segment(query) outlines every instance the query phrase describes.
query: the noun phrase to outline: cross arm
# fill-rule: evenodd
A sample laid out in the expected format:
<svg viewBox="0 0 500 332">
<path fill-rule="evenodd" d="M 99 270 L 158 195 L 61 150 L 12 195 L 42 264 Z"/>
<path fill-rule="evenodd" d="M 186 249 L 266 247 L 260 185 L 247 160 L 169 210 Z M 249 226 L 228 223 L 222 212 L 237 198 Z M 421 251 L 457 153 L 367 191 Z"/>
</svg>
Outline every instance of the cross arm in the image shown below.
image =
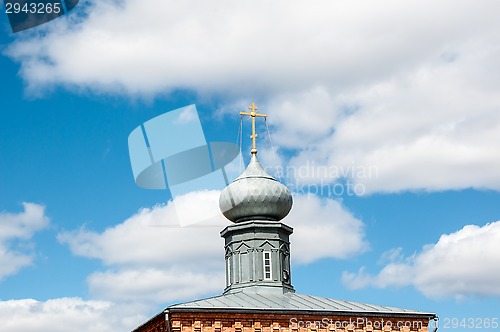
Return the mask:
<svg viewBox="0 0 500 332">
<path fill-rule="evenodd" d="M 267 117 L 267 114 L 263 114 L 251 112 L 240 112 L 240 115 L 246 115 L 254 117 L 256 116 L 259 117 Z"/>
</svg>

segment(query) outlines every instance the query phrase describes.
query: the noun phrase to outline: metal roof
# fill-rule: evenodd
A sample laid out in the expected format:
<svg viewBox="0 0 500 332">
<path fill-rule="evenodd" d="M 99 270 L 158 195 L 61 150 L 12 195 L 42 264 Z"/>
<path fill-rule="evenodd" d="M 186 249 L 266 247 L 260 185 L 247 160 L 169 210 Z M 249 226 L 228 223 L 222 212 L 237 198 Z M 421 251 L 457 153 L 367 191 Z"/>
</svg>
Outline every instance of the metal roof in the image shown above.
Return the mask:
<svg viewBox="0 0 500 332">
<path fill-rule="evenodd" d="M 206 311 L 265 311 L 289 312 L 328 313 L 341 315 L 354 314 L 379 315 L 399 315 L 411 316 L 416 315 L 421 316 L 436 317 L 434 313 L 421 312 L 416 310 L 412 310 L 340 300 L 336 300 L 327 298 L 307 295 L 303 295 L 289 292 L 283 294 L 255 293 L 243 291 L 174 305 L 167 308 L 170 311 L 197 311 L 201 310 Z"/>
<path fill-rule="evenodd" d="M 287 216 L 291 209 L 293 204 L 293 199 L 290 190 L 285 186 L 266 173 L 255 154 L 253 154 L 247 169 L 221 192 L 219 200 L 219 206 L 221 211 L 226 218 L 236 223 L 248 220 L 256 220 L 260 219 L 278 221 Z"/>
</svg>

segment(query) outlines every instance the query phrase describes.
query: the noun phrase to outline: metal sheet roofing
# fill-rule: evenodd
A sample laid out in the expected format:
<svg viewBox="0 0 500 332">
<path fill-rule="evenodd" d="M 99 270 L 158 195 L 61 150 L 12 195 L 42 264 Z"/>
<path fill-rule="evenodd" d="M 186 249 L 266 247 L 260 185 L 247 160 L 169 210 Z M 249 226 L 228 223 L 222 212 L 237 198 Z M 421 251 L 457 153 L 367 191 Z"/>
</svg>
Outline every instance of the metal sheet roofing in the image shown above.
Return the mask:
<svg viewBox="0 0 500 332">
<path fill-rule="evenodd" d="M 168 310 L 177 310 L 181 311 L 196 310 L 219 310 L 224 311 L 228 310 L 233 311 L 237 310 L 246 311 L 271 310 L 274 311 L 291 311 L 295 312 L 299 311 L 325 313 L 352 314 L 356 313 L 361 314 L 388 315 L 386 314 L 434 316 L 436 314 L 405 309 L 340 300 L 337 300 L 321 297 L 291 293 L 278 294 L 242 292 L 240 292 L 223 295 L 170 306 Z"/>
</svg>

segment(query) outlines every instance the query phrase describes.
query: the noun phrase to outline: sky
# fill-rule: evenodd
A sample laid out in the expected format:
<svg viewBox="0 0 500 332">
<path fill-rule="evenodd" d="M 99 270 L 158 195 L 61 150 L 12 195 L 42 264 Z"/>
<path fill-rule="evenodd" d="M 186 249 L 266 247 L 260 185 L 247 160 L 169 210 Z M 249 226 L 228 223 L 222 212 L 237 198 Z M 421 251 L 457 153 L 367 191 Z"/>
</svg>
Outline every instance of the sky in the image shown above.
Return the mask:
<svg viewBox="0 0 500 332">
<path fill-rule="evenodd" d="M 268 117 L 270 140 L 263 121 L 257 121 L 259 158 L 271 173 L 281 170 L 281 179 L 294 192 L 294 207 L 283 222 L 295 228 L 291 240 L 292 282 L 298 293 L 433 312 L 440 316 L 440 331 L 500 330 L 500 286 L 500 26 L 498 1 L 396 1 L 324 0 L 306 1 L 88 0 L 58 19 L 24 32 L 12 33 L 2 4 L 0 18 L 0 313 L 3 331 L 129 331 L 171 304 L 220 294 L 224 288 L 224 251 L 219 233 L 227 222 L 218 211 L 219 188 L 199 189 L 176 195 L 165 190 L 145 190 L 136 184 L 129 157 L 128 136 L 140 125 L 167 112 L 195 103 L 206 141 L 238 143 L 241 112 L 253 101 Z M 242 151 L 245 163 L 249 161 L 250 123 L 243 118 Z M 181 227 L 176 220 L 180 212 L 197 227 Z M 217 223 L 204 226 L 199 218 L 211 214 Z M 177 145 L 183 137 L 175 137 L 166 144 Z"/>
</svg>

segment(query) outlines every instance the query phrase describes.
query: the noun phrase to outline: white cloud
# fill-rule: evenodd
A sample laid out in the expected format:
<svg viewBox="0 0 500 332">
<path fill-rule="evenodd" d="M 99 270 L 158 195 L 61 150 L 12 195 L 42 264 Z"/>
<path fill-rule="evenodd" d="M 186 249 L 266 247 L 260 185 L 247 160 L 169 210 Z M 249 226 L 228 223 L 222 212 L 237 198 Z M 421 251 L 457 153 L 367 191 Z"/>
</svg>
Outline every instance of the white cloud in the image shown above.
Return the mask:
<svg viewBox="0 0 500 332">
<path fill-rule="evenodd" d="M 153 303 L 166 304 L 182 300 L 196 299 L 199 295 L 216 294 L 220 294 L 224 287 L 224 268 L 221 266 L 219 271 L 215 271 L 215 268 L 211 266 L 209 270 L 177 267 L 169 269 L 149 268 L 140 269 L 126 268 L 115 271 L 95 272 L 89 276 L 88 281 L 91 294 L 96 298 L 103 298 L 120 303 L 132 302 L 135 303 Z M 223 260 L 223 256 L 219 259 Z"/>
<path fill-rule="evenodd" d="M 104 332 L 129 331 L 139 325 L 147 319 L 148 317 L 137 313 L 137 307 L 124 305 L 119 306 L 105 301 L 86 301 L 79 298 L 59 298 L 42 302 L 31 299 L 0 301 L 0 318 L 3 332 L 16 332 L 20 331 L 33 332 L 78 332 L 83 331 Z"/>
<path fill-rule="evenodd" d="M 61 233 L 58 237 L 61 242 L 69 245 L 73 253 L 81 256 L 100 259 L 107 265 L 166 267 L 189 265 L 198 268 L 217 265 L 224 253 L 223 248 L 223 240 L 218 233 L 228 222 L 218 210 L 219 191 L 206 191 L 202 192 L 194 192 L 181 196 L 176 197 L 174 201 L 169 204 L 141 210 L 123 222 L 100 233 L 82 229 L 72 232 Z M 216 214 L 215 222 L 207 225 L 202 221 L 190 227 L 180 227 L 178 214 L 183 213 L 185 219 L 202 220 L 201 216 Z"/>
<path fill-rule="evenodd" d="M 471 296 L 500 296 L 500 257 L 498 253 L 500 249 L 500 220 L 481 227 L 476 225 L 469 225 L 454 233 L 442 235 L 438 242 L 424 247 L 422 252 L 402 260 L 399 255 L 388 255 L 399 259 L 388 263 L 377 275 L 371 275 L 362 267 L 358 273 L 344 272 L 342 278 L 345 285 L 353 289 L 371 286 L 383 288 L 391 286 L 405 286 L 412 285 L 429 298 L 452 298 L 459 299 Z"/>
<path fill-rule="evenodd" d="M 157 206 L 151 209 L 144 209 L 123 222 L 100 233 L 82 229 L 78 231 L 59 234 L 59 240 L 69 245 L 73 253 L 80 256 L 99 259 L 109 266 L 106 270 L 92 273 L 87 280 L 93 298 L 122 302 L 159 303 L 193 299 L 197 297 L 221 292 L 224 287 L 224 243 L 219 233 L 228 223 L 220 213 L 218 226 L 203 227 L 203 223 L 193 224 L 189 227 L 179 227 L 175 219 L 176 211 L 183 210 L 192 211 L 192 219 L 211 212 L 214 206 L 218 209 L 218 204 L 214 203 L 214 197 L 218 199 L 219 192 L 215 191 L 193 192 L 177 198 L 166 206 Z M 297 263 L 308 263 L 321 258 L 346 258 L 364 251 L 367 247 L 364 237 L 363 224 L 349 213 L 336 201 L 311 196 L 309 197 L 297 196 L 291 213 L 284 221 L 296 229 L 292 237 L 292 260 Z"/>
<path fill-rule="evenodd" d="M 49 223 L 49 219 L 45 214 L 45 207 L 41 205 L 26 202 L 22 204 L 25 211 L 17 213 L 0 212 L 0 280 L 7 276 L 15 274 L 22 268 L 32 264 L 34 257 L 32 253 L 26 250 L 28 244 L 34 233 L 47 227 Z"/>
<path fill-rule="evenodd" d="M 84 19 L 73 14 L 44 26 L 49 32 L 15 40 L 6 53 L 21 64 L 20 73 L 27 83 L 28 89 L 35 92 L 59 85 L 108 93 L 120 93 L 149 97 L 179 89 L 188 89 L 203 95 L 223 95 L 220 110 L 241 110 L 248 96 L 253 96 L 274 125 L 275 141 L 280 146 L 297 148 L 297 155 L 290 162 L 297 166 L 313 161 L 320 165 L 347 168 L 353 165 L 378 168 L 377 176 L 350 179 L 364 186 L 367 193 L 409 190 L 438 190 L 476 188 L 500 189 L 499 160 L 500 125 L 498 88 L 500 22 L 497 18 L 498 2 L 485 0 L 474 2 L 447 0 L 437 4 L 432 1 L 337 1 L 319 0 L 312 4 L 301 1 L 220 1 L 216 3 L 193 0 L 175 1 L 153 0 L 146 6 L 140 0 L 108 1 L 91 1 Z M 323 179 L 332 184 L 336 177 Z"/>
<path fill-rule="evenodd" d="M 92 297 L 116 301 L 131 301 L 149 303 L 165 303 L 193 298 L 198 295 L 206 295 L 224 288 L 224 262 L 224 243 L 219 233 L 229 223 L 218 210 L 219 191 L 190 192 L 192 193 L 176 197 L 174 202 L 161 206 L 156 206 L 150 209 L 143 209 L 122 223 L 107 229 L 103 233 L 98 233 L 84 229 L 58 234 L 60 242 L 68 244 L 74 254 L 85 257 L 98 259 L 110 267 L 106 271 L 92 273 L 87 280 Z M 191 225 L 187 227 L 181 227 L 179 214 L 183 215 L 184 224 Z M 207 223 L 203 218 L 211 215 L 216 215 Z"/>
<path fill-rule="evenodd" d="M 498 153 L 500 138 L 500 117 L 497 111 L 500 106 L 500 97 L 488 91 L 492 87 L 472 86 L 466 76 L 473 75 L 477 68 L 474 63 L 488 64 L 488 59 L 474 55 L 463 55 L 471 58 L 441 67 L 427 67 L 399 78 L 393 78 L 370 87 L 364 91 L 356 91 L 349 97 L 360 108 L 335 125 L 335 134 L 326 136 L 312 151 L 303 151 L 292 163 L 302 164 L 308 160 L 316 160 L 319 164 L 347 168 L 353 164 L 366 168 L 375 166 L 378 170 L 376 177 L 355 177 L 353 181 L 363 184 L 369 192 L 421 189 L 432 190 L 460 189 L 470 187 L 500 190 L 500 179 L 496 170 L 500 160 Z M 317 155 L 325 157 L 320 159 Z"/>
<path fill-rule="evenodd" d="M 272 90 L 287 91 L 325 84 L 337 87 L 368 82 L 408 68 L 442 48 L 444 44 L 472 38 L 479 34 L 488 37 L 492 35 L 491 24 L 496 24 L 495 2 L 482 1 L 482 5 L 444 1 L 438 7 L 432 1 L 408 1 L 403 4 L 390 0 L 374 3 L 363 1 L 337 2 L 319 0 L 313 5 L 299 1 L 241 1 L 237 3 L 227 0 L 215 3 L 192 0 L 182 2 L 158 0 L 151 0 L 146 7 L 140 0 L 111 1 L 90 1 L 90 6 L 84 7 L 88 13 L 83 20 L 71 15 L 45 26 L 50 31 L 47 35 L 17 40 L 7 53 L 23 64 L 21 73 L 30 85 L 69 84 L 113 91 L 120 87 L 132 93 L 156 93 L 175 88 L 186 88 L 227 93 Z M 448 15 L 451 7 L 455 15 Z"/>
<path fill-rule="evenodd" d="M 297 195 L 294 198 L 294 204 L 292 210 L 287 218 L 282 221 L 294 227 L 294 234 L 290 237 L 291 244 L 292 258 L 293 262 L 302 263 L 309 263 L 316 260 L 324 258 L 331 258 L 344 259 L 363 252 L 368 249 L 368 244 L 364 237 L 364 224 L 358 219 L 357 219 L 338 202 L 331 199 L 322 198 L 312 195 L 301 196 Z"/>
</svg>

